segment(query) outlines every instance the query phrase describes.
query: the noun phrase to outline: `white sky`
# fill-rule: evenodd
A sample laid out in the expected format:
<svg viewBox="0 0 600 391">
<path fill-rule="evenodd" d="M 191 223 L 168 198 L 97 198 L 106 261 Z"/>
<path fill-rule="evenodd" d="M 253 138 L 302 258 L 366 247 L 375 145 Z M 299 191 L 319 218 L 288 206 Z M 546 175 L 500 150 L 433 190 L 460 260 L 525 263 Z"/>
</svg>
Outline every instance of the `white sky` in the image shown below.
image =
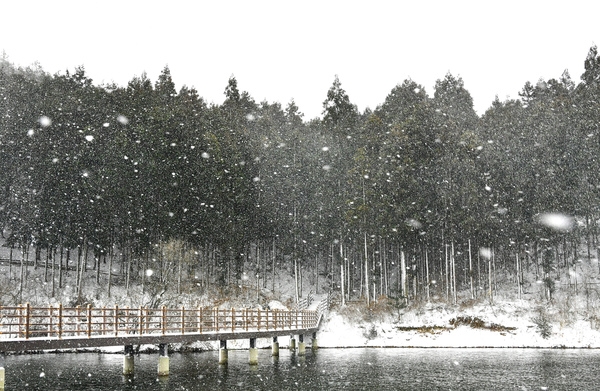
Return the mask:
<svg viewBox="0 0 600 391">
<path fill-rule="evenodd" d="M 361 111 L 381 104 L 394 86 L 409 78 L 423 85 L 431 97 L 435 82 L 448 72 L 462 77 L 474 100 L 476 110 L 482 115 L 497 94 L 501 100 L 515 98 L 525 82 L 559 77 L 567 68 L 575 82 L 579 82 L 588 50 L 594 44 L 600 44 L 600 2 L 587 0 L 553 1 L 506 0 L 500 1 L 433 0 L 407 1 L 373 0 L 350 1 L 316 0 L 219 0 L 121 1 L 0 0 L 0 51 L 4 50 L 10 62 L 23 67 L 38 61 L 46 72 L 62 72 L 83 65 L 96 84 L 114 82 L 122 86 L 145 71 L 154 83 L 165 64 L 169 66 L 178 90 L 183 84 L 195 87 L 207 102 L 222 103 L 228 78 L 234 74 L 241 90 L 248 91 L 256 101 L 280 102 L 284 108 L 293 97 L 307 120 L 320 115 L 327 92 L 337 74 L 351 100 Z"/>
</svg>

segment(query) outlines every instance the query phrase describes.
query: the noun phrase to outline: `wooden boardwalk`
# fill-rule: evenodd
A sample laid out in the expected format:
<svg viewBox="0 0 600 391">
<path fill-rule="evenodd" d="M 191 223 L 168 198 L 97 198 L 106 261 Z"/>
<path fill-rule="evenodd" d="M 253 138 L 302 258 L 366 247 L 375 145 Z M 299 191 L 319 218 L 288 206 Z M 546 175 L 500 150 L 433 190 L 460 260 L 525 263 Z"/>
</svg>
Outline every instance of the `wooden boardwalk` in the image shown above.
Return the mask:
<svg viewBox="0 0 600 391">
<path fill-rule="evenodd" d="M 302 335 L 314 333 L 318 330 L 323 313 L 323 304 L 316 310 L 293 310 L 227 309 L 205 308 L 120 308 L 116 306 L 111 308 L 76 307 L 68 308 L 61 305 L 45 307 L 33 307 L 27 304 L 13 307 L 0 307 L 0 353 L 10 352 L 84 348 L 123 345 L 188 343 L 199 341 L 266 338 L 286 335 Z"/>
</svg>

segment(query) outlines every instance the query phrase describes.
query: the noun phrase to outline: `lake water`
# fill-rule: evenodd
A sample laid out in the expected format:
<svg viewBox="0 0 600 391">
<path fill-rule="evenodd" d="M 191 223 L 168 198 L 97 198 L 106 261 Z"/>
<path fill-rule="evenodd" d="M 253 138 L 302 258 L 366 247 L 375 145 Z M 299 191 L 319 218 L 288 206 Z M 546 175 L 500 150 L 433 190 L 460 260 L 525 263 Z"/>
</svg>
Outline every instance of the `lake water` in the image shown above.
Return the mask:
<svg viewBox="0 0 600 391">
<path fill-rule="evenodd" d="M 600 350 L 482 349 L 322 349 L 316 352 L 307 351 L 306 357 L 298 357 L 282 347 L 279 359 L 272 358 L 269 350 L 259 350 L 259 366 L 248 366 L 248 351 L 229 351 L 229 365 L 223 366 L 218 365 L 218 352 L 172 354 L 170 364 L 171 376 L 164 378 L 156 378 L 158 354 L 144 354 L 135 357 L 135 374 L 132 378 L 121 375 L 123 357 L 119 354 L 82 353 L 78 354 L 52 354 L 9 356 L 5 357 L 6 379 L 6 390 L 226 390 L 493 390 L 600 390 Z"/>
</svg>

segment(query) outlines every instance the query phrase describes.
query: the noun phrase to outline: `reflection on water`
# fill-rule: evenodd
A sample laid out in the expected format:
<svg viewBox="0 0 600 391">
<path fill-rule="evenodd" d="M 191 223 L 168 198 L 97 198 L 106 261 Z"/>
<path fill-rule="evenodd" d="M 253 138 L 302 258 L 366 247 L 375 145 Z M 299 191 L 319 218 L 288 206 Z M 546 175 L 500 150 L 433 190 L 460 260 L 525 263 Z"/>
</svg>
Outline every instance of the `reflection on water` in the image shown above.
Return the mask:
<svg viewBox="0 0 600 391">
<path fill-rule="evenodd" d="M 314 390 L 463 390 L 501 389 L 506 390 L 598 390 L 596 371 L 600 363 L 600 351 L 590 350 L 483 349 L 323 349 L 315 353 L 308 351 L 306 357 L 300 357 L 282 348 L 279 358 L 270 357 L 270 350 L 259 350 L 259 366 L 249 366 L 247 351 L 229 351 L 229 365 L 218 365 L 218 352 L 175 354 L 171 356 L 171 376 L 160 378 L 156 376 L 158 356 L 146 354 L 135 357 L 135 376 L 122 376 L 122 355 L 92 353 L 7 356 L 5 360 L 6 374 L 6 390 L 34 389 L 39 390 L 281 390 L 295 389 Z"/>
</svg>

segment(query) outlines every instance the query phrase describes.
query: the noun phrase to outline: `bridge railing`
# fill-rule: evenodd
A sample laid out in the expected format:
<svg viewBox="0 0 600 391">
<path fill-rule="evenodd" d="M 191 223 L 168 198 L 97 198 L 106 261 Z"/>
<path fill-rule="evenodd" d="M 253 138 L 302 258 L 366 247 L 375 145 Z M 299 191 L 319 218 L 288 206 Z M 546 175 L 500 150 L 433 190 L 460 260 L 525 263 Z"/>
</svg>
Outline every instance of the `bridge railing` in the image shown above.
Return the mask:
<svg viewBox="0 0 600 391">
<path fill-rule="evenodd" d="M 65 307 L 61 305 L 44 307 L 33 307 L 27 304 L 10 307 L 0 307 L 0 338 L 22 338 L 26 339 L 40 337 L 47 338 L 111 336 L 159 334 L 173 334 L 256 331 L 309 329 L 318 327 L 319 315 L 317 311 L 299 310 L 222 309 L 205 307 L 195 308 L 169 308 L 163 307 L 158 309 L 119 307 L 108 308 L 80 307 Z"/>
</svg>

